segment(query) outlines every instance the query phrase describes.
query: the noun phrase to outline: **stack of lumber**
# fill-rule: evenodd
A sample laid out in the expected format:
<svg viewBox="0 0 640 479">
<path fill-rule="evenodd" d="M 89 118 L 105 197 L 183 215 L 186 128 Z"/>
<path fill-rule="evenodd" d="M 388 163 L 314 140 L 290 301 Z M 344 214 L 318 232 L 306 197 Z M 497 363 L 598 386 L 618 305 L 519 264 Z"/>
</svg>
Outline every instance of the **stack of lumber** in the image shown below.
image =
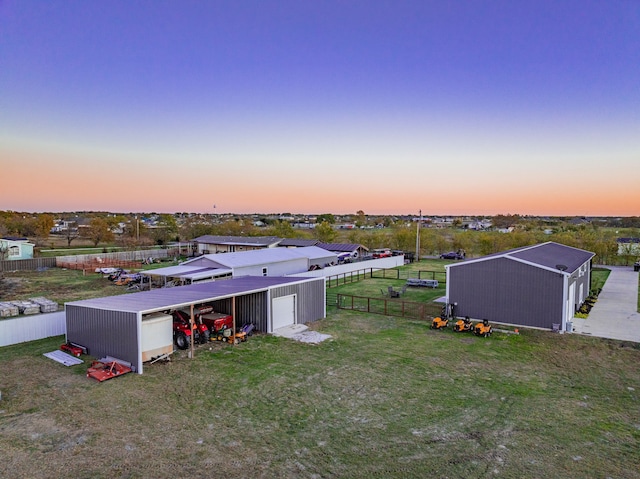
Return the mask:
<svg viewBox="0 0 640 479">
<path fill-rule="evenodd" d="M 20 313 L 18 307 L 10 303 L 6 302 L 0 302 L 0 317 L 7 317 L 16 316 Z"/>
<path fill-rule="evenodd" d="M 37 304 L 40 308 L 40 312 L 45 313 L 50 312 L 54 312 L 58 311 L 58 303 L 43 297 L 37 297 L 33 298 L 30 298 L 30 301 Z"/>
<path fill-rule="evenodd" d="M 20 313 L 26 315 L 36 314 L 40 313 L 40 305 L 30 301 L 11 301 L 11 305 L 12 304 L 17 307 Z"/>
</svg>

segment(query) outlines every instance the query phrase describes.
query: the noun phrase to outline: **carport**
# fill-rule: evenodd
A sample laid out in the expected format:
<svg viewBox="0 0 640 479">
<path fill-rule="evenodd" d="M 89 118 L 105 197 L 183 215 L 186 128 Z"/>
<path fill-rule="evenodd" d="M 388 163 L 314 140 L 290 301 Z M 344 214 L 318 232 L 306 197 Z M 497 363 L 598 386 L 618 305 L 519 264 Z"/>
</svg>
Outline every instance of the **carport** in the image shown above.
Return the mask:
<svg viewBox="0 0 640 479">
<path fill-rule="evenodd" d="M 172 332 L 164 327 L 143 328 L 143 321 L 154 322 L 164 313 L 193 306 L 211 305 L 217 313 L 235 314 L 236 327 L 252 324 L 257 332 L 271 333 L 276 328 L 292 324 L 304 324 L 326 317 L 325 278 L 271 277 L 247 277 L 153 290 L 74 302 L 65 304 L 66 318 L 66 340 L 86 347 L 90 355 L 98 358 L 109 356 L 130 362 L 136 372 L 142 374 L 144 349 L 146 344 L 173 344 Z"/>
<path fill-rule="evenodd" d="M 232 276 L 232 271 L 228 269 L 214 268 L 198 266 L 177 265 L 168 267 L 142 271 L 141 275 L 149 277 L 149 284 L 151 289 L 154 279 L 158 280 L 162 285 L 162 287 L 166 286 L 168 283 L 177 282 L 181 285 L 191 284 L 199 282 L 209 281 L 213 281 L 217 279 L 226 278 Z"/>
</svg>

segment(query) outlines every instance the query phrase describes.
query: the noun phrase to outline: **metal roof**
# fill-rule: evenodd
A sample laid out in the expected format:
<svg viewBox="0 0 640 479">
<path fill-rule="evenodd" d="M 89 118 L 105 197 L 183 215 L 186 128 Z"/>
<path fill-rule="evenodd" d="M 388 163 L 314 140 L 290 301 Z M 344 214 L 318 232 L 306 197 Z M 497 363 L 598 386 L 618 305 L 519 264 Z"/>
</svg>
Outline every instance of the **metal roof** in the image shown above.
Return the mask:
<svg viewBox="0 0 640 479">
<path fill-rule="evenodd" d="M 266 291 L 271 288 L 285 284 L 298 283 L 312 280 L 310 278 L 276 277 L 247 276 L 239 278 L 167 288 L 163 288 L 140 292 L 78 301 L 64 304 L 103 310 L 143 313 L 168 310 L 234 296 Z"/>
<path fill-rule="evenodd" d="M 318 240 L 312 239 L 303 239 L 289 238 L 285 238 L 277 245 L 280 247 L 297 247 L 316 246 L 320 243 Z"/>
<path fill-rule="evenodd" d="M 204 235 L 191 240 L 195 242 L 207 244 L 233 245 L 256 246 L 260 246 L 267 247 L 271 245 L 278 244 L 282 239 L 274 236 L 256 237 L 230 236 Z"/>
<path fill-rule="evenodd" d="M 360 247 L 367 251 L 369 250 L 365 246 L 358 244 L 331 243 L 318 243 L 317 246 L 329 251 L 338 252 L 350 252 L 357 251 Z"/>
<path fill-rule="evenodd" d="M 313 246 L 299 248 L 272 248 L 248 251 L 226 253 L 208 254 L 183 263 L 185 265 L 192 263 L 198 263 L 202 268 L 203 258 L 209 262 L 214 266 L 231 269 L 280 262 L 293 261 L 303 258 L 308 259 L 312 259 L 320 257 L 324 258 L 327 257 L 327 250 Z"/>
<path fill-rule="evenodd" d="M 447 265 L 448 268 L 463 266 L 467 264 L 499 258 L 504 258 L 526 262 L 535 265 L 548 269 L 559 270 L 567 274 L 573 273 L 585 263 L 595 256 L 595 253 L 568 246 L 553 242 L 547 242 L 541 244 L 512 249 L 478 258 Z"/>
</svg>

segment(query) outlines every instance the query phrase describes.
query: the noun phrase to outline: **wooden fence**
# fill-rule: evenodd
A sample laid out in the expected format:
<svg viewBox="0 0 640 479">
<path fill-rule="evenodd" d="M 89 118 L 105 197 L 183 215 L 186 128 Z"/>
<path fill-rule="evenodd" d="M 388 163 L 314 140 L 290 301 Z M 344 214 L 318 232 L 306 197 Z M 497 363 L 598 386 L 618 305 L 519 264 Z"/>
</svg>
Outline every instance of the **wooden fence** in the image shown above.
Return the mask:
<svg viewBox="0 0 640 479">
<path fill-rule="evenodd" d="M 331 295 L 327 294 L 327 304 L 328 308 L 333 307 L 340 309 L 350 310 L 382 315 L 424 320 L 432 318 L 441 314 L 442 310 L 442 304 L 431 302 L 411 302 L 393 299 L 336 294 Z"/>
<path fill-rule="evenodd" d="M 8 272 L 17 271 L 36 271 L 48 268 L 52 268 L 56 267 L 56 258 L 30 258 L 32 259 L 4 260 L 0 261 L 0 271 Z"/>
<path fill-rule="evenodd" d="M 446 272 L 440 271 L 433 271 L 425 270 L 413 271 L 401 270 L 392 268 L 390 269 L 385 269 L 372 271 L 371 278 L 388 279 L 401 279 L 405 280 L 411 278 L 437 280 L 439 284 L 446 284 Z"/>
<path fill-rule="evenodd" d="M 173 256 L 174 250 L 163 249 L 161 250 L 142 250 L 126 251 L 97 254 L 90 254 L 67 256 L 60 256 L 56 257 L 57 263 L 57 267 L 87 271 L 94 271 L 99 268 L 106 268 L 110 267 L 127 269 L 131 268 L 140 267 L 141 263 L 149 259 L 158 260 Z M 175 252 L 177 255 L 177 248 Z"/>
<path fill-rule="evenodd" d="M 372 268 L 363 269 L 354 271 L 337 274 L 336 275 L 326 276 L 326 284 L 327 288 L 335 287 L 338 286 L 363 280 L 367 278 L 371 278 L 374 270 Z"/>
</svg>

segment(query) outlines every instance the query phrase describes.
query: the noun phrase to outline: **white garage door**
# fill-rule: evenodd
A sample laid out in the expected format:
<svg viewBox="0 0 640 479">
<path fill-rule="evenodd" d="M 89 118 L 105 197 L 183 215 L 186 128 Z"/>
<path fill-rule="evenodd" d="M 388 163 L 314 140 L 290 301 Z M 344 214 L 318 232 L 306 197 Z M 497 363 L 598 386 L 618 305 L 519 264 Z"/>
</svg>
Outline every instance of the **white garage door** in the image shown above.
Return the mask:
<svg viewBox="0 0 640 479">
<path fill-rule="evenodd" d="M 285 297 L 274 298 L 272 304 L 272 330 L 275 330 L 279 328 L 292 325 L 296 323 L 295 304 L 295 295 L 283 296 Z"/>
</svg>

